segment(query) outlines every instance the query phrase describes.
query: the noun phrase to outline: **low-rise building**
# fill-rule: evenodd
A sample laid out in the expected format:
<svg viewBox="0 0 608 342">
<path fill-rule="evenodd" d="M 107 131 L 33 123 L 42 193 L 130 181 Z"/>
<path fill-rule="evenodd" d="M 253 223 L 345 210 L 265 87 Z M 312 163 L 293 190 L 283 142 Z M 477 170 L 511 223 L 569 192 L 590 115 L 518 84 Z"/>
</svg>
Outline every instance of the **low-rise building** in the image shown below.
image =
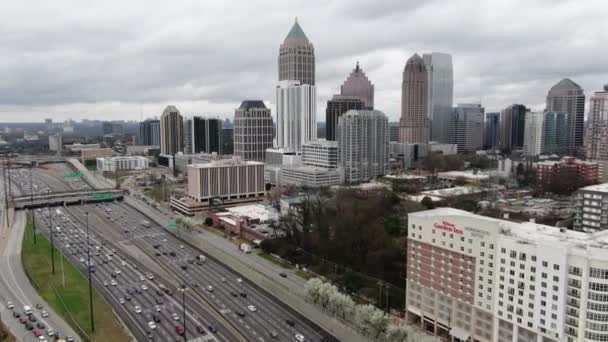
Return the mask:
<svg viewBox="0 0 608 342">
<path fill-rule="evenodd" d="M 537 173 L 536 174 L 536 187 L 541 192 L 551 192 L 557 183 L 561 186 L 577 188 L 583 186 L 597 184 L 599 180 L 599 167 L 598 163 L 579 160 L 572 157 L 564 157 L 557 161 L 543 161 L 536 164 Z"/>
<path fill-rule="evenodd" d="M 51 151 L 58 152 L 62 151 L 63 147 L 63 139 L 61 134 L 57 134 L 53 135 L 49 135 L 49 150 Z"/>
<path fill-rule="evenodd" d="M 338 167 L 338 145 L 337 141 L 333 141 L 321 139 L 313 140 L 306 143 L 302 144 L 302 162 L 303 164 L 317 167 L 334 169 Z"/>
<path fill-rule="evenodd" d="M 574 229 L 579 231 L 592 232 L 608 229 L 608 183 L 593 185 L 585 187 L 579 189 L 576 196 L 576 212 L 574 222 Z"/>
<path fill-rule="evenodd" d="M 342 184 L 344 180 L 344 174 L 341 168 L 330 169 L 330 168 L 317 167 L 308 165 L 299 165 L 295 166 L 286 166 L 281 169 L 280 173 L 281 185 L 307 186 L 310 187 L 324 187 Z"/>
<path fill-rule="evenodd" d="M 129 171 L 134 170 L 144 170 L 148 169 L 148 159 L 144 157 L 138 156 L 120 156 L 116 157 L 102 158 L 97 158 L 97 170 L 101 172 Z"/>
</svg>

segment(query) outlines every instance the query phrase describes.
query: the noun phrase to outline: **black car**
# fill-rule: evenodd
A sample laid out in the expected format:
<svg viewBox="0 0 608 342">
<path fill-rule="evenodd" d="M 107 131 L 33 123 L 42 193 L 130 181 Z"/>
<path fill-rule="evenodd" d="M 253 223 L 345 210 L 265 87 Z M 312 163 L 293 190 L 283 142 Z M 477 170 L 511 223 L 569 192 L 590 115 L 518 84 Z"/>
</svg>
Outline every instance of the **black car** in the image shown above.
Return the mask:
<svg viewBox="0 0 608 342">
<path fill-rule="evenodd" d="M 188 269 L 187 265 L 182 265 L 179 267 L 183 270 L 187 270 Z"/>
<path fill-rule="evenodd" d="M 246 298 L 247 296 L 248 295 L 244 292 L 241 292 L 240 295 L 241 297 Z"/>
<path fill-rule="evenodd" d="M 161 253 L 160 252 L 156 252 L 155 255 L 156 256 L 161 256 Z"/>
<path fill-rule="evenodd" d="M 239 317 L 243 317 L 245 316 L 245 312 L 241 310 L 237 310 L 236 313 Z"/>
<path fill-rule="evenodd" d="M 282 277 L 285 278 L 287 277 L 287 274 L 282 272 L 283 273 L 278 274 Z"/>
<path fill-rule="evenodd" d="M 44 329 L 47 327 L 41 322 L 40 322 L 36 325 L 38 329 Z"/>
<path fill-rule="evenodd" d="M 172 251 L 172 252 L 169 253 L 170 256 L 175 257 L 176 255 L 176 253 Z"/>
<path fill-rule="evenodd" d="M 124 297 L 126 301 L 130 301 L 132 297 L 129 295 L 127 295 Z"/>
<path fill-rule="evenodd" d="M 126 290 L 127 294 L 133 294 L 133 291 L 129 288 Z"/>
<path fill-rule="evenodd" d="M 155 301 L 157 305 L 159 305 L 163 304 L 163 302 L 160 298 L 156 298 Z"/>
<path fill-rule="evenodd" d="M 31 329 L 32 331 L 34 327 L 33 326 L 31 323 L 27 322 L 25 325 L 25 327 L 26 329 L 31 331 Z"/>
<path fill-rule="evenodd" d="M 290 319 L 286 319 L 285 321 L 288 325 L 293 327 L 295 324 L 295 322 L 294 321 Z"/>
<path fill-rule="evenodd" d="M 13 311 L 13 317 L 16 318 L 20 318 L 21 316 L 21 314 L 17 311 Z"/>
<path fill-rule="evenodd" d="M 211 333 L 216 333 L 218 330 L 215 326 L 211 325 L 209 325 L 208 328 Z"/>
<path fill-rule="evenodd" d="M 37 320 L 37 319 L 34 315 L 30 315 L 29 318 L 30 321 L 32 322 L 36 322 Z"/>
<path fill-rule="evenodd" d="M 200 334 L 204 336 L 205 334 L 206 336 L 206 332 L 205 329 L 201 326 L 197 326 L 196 329 L 196 331 Z"/>
<path fill-rule="evenodd" d="M 163 296 L 164 294 L 165 293 L 160 290 L 158 289 L 157 288 L 156 293 L 158 296 Z"/>
<path fill-rule="evenodd" d="M 238 295 L 239 294 L 233 291 L 230 291 L 230 293 L 233 297 L 237 297 Z"/>
<path fill-rule="evenodd" d="M 188 261 L 187 261 L 189 264 L 193 264 L 194 262 L 194 260 L 192 259 L 188 259 Z"/>
<path fill-rule="evenodd" d="M 152 317 L 154 321 L 154 322 L 159 323 L 160 321 L 160 317 L 158 315 L 154 314 L 153 313 Z"/>
</svg>

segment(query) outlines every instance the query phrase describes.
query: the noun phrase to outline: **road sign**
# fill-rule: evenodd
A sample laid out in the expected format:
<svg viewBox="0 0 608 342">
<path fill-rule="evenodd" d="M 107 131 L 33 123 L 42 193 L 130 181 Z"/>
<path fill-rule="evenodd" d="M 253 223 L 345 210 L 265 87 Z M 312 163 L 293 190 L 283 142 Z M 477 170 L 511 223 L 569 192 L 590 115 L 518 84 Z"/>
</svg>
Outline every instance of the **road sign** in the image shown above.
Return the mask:
<svg viewBox="0 0 608 342">
<path fill-rule="evenodd" d="M 83 176 L 82 172 L 75 172 L 73 173 L 68 173 L 64 174 L 64 178 L 79 178 Z"/>
<path fill-rule="evenodd" d="M 176 223 L 172 222 L 174 223 L 169 223 L 167 227 L 167 229 L 172 231 L 176 230 L 177 226 L 176 227 Z"/>
<path fill-rule="evenodd" d="M 113 199 L 113 195 L 110 193 L 95 193 L 91 196 L 93 200 L 108 200 Z"/>
</svg>

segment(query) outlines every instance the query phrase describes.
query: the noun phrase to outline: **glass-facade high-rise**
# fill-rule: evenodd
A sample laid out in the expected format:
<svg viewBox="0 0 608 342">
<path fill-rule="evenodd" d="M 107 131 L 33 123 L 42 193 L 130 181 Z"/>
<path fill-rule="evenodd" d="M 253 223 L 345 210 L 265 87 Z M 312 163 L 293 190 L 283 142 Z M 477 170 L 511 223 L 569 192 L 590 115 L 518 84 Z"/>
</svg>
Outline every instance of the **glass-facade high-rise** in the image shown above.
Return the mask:
<svg viewBox="0 0 608 342">
<path fill-rule="evenodd" d="M 546 107 L 546 112 L 565 112 L 569 114 L 570 122 L 570 141 L 572 154 L 581 154 L 584 140 L 584 123 L 585 97 L 583 89 L 577 84 L 568 78 L 564 78 L 551 88 L 547 94 Z"/>
<path fill-rule="evenodd" d="M 484 129 L 484 148 L 489 149 L 493 149 L 499 146 L 499 142 L 500 112 L 491 112 L 485 114 Z"/>
<path fill-rule="evenodd" d="M 542 152 L 546 154 L 550 154 L 565 155 L 570 153 L 571 143 L 571 126 L 570 114 L 565 112 L 545 112 L 544 115 L 543 131 L 542 146 Z"/>
<path fill-rule="evenodd" d="M 428 82 L 428 117 L 431 125 L 430 134 L 430 139 L 442 143 L 448 143 L 450 140 L 450 117 L 452 112 L 453 100 L 453 68 L 451 55 L 444 53 L 435 52 L 423 55 L 424 62 L 427 68 Z"/>
<path fill-rule="evenodd" d="M 334 95 L 327 103 L 326 112 L 326 129 L 325 134 L 326 140 L 335 141 L 338 122 L 339 117 L 349 110 L 361 110 L 364 106 L 364 102 L 359 97 L 353 96 Z"/>
</svg>

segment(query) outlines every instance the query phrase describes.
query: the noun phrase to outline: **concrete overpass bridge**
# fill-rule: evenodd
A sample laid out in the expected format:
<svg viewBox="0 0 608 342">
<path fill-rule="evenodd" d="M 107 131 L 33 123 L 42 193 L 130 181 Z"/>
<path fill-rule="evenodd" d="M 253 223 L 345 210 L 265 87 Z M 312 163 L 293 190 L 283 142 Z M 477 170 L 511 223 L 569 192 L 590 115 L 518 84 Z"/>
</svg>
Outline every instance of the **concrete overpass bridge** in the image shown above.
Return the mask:
<svg viewBox="0 0 608 342">
<path fill-rule="evenodd" d="M 43 194 L 25 195 L 13 197 L 11 204 L 17 210 L 21 210 L 31 208 L 35 208 L 51 206 L 61 206 L 88 203 L 122 200 L 123 198 L 123 190 L 111 189 L 101 189 L 97 190 L 81 190 L 47 193 Z"/>
</svg>

